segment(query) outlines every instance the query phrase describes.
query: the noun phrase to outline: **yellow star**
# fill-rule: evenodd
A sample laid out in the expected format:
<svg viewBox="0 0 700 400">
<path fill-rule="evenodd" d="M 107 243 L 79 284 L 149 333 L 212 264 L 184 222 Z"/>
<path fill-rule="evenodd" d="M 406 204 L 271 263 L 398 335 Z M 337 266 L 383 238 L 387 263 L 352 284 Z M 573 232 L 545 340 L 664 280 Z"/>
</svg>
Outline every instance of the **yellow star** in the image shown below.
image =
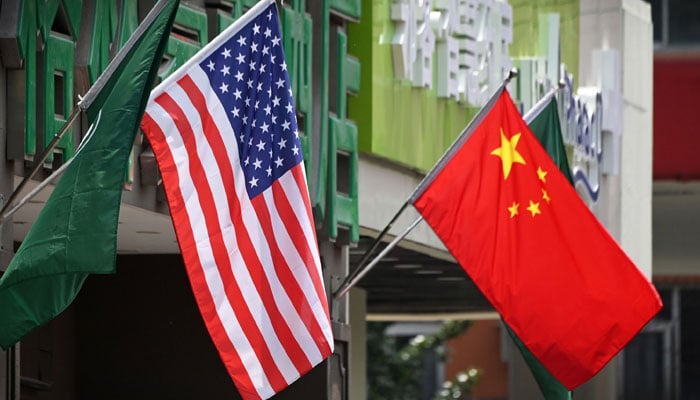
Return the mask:
<svg viewBox="0 0 700 400">
<path fill-rule="evenodd" d="M 519 204 L 515 202 L 513 202 L 513 205 L 507 208 L 510 213 L 510 217 L 511 219 L 515 217 L 514 216 L 518 215 L 519 211 L 518 212 Z"/>
<path fill-rule="evenodd" d="M 550 203 L 551 199 L 548 194 L 546 190 L 542 189 L 542 198 L 548 203 Z"/>
<path fill-rule="evenodd" d="M 503 167 L 504 179 L 507 179 L 511 170 L 513 163 L 519 163 L 525 165 L 526 163 L 522 156 L 516 149 L 521 133 L 518 133 L 512 136 L 510 140 L 505 137 L 502 127 L 501 129 L 501 146 L 493 150 L 490 154 L 498 156 L 501 158 Z"/>
<path fill-rule="evenodd" d="M 539 202 L 535 203 L 531 200 L 530 199 L 529 205 L 527 208 L 527 210 L 531 212 L 533 218 L 534 216 L 538 214 L 541 214 L 541 212 L 539 208 Z"/>
<path fill-rule="evenodd" d="M 542 168 L 538 166 L 538 168 L 537 173 L 539 178 L 542 182 L 546 183 L 546 178 L 547 172 L 542 169 Z"/>
</svg>

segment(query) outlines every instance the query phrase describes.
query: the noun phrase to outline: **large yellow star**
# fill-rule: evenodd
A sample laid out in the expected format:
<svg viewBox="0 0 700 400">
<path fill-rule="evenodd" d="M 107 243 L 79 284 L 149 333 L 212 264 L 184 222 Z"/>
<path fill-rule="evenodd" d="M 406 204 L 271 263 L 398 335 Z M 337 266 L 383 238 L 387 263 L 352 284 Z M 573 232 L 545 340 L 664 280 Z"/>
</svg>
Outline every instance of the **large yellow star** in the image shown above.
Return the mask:
<svg viewBox="0 0 700 400">
<path fill-rule="evenodd" d="M 541 214 L 541 212 L 539 208 L 539 202 L 534 202 L 530 200 L 529 205 L 527 208 L 527 210 L 531 212 L 533 218 L 534 216 L 538 214 Z"/>
<path fill-rule="evenodd" d="M 519 207 L 519 203 L 513 202 L 512 206 L 508 207 L 508 211 L 510 212 L 510 217 L 511 219 L 515 217 L 519 213 L 518 209 Z"/>
<path fill-rule="evenodd" d="M 505 137 L 502 127 L 501 129 L 501 146 L 493 150 L 490 154 L 498 156 L 501 158 L 503 167 L 504 179 L 507 179 L 510 173 L 513 163 L 519 163 L 525 165 L 526 163 L 522 156 L 516 149 L 521 133 L 518 133 L 512 136 L 510 140 Z"/>
</svg>

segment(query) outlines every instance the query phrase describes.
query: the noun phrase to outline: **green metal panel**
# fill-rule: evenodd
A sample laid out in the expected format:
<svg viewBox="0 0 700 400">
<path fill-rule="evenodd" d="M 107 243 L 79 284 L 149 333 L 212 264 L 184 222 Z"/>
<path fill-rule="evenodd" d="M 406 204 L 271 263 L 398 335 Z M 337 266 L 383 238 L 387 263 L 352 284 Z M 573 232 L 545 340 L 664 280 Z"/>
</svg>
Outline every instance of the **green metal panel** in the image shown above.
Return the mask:
<svg viewBox="0 0 700 400">
<path fill-rule="evenodd" d="M 56 0 L 46 1 L 29 0 L 21 2 L 17 27 L 17 44 L 24 71 L 24 119 L 23 123 L 24 143 L 24 155 L 31 157 L 36 153 L 37 140 L 41 140 L 45 143 L 53 137 L 64 118 L 69 115 L 73 107 L 74 38 L 79 34 L 82 1 L 70 1 L 64 2 Z M 63 110 L 55 110 L 54 73 L 61 75 L 63 86 L 62 98 Z M 73 153 L 71 133 L 67 133 L 58 146 L 64 153 L 64 157 L 70 157 Z M 44 60 L 41 72 L 37 70 L 37 31 L 41 34 L 39 38 L 43 46 Z M 57 18 L 60 25 L 68 36 L 53 34 L 51 30 Z M 43 102 L 43 126 L 37 126 L 38 102 Z M 37 138 L 36 133 L 39 127 L 44 131 L 44 138 Z M 45 87 L 38 87 L 37 82 L 43 82 Z M 51 163 L 52 155 L 46 160 Z M 41 94 L 44 98 L 37 98 Z"/>
<path fill-rule="evenodd" d="M 323 19 L 320 22 L 321 30 L 320 34 L 321 50 L 321 71 L 313 71 L 315 76 L 320 76 L 320 98 L 315 98 L 314 101 L 320 104 L 320 115 L 317 119 L 319 123 L 318 136 L 318 143 L 313 147 L 318 148 L 318 157 L 315 162 L 315 167 L 317 170 L 316 181 L 311 185 L 315 187 L 315 191 L 311 191 L 311 204 L 315 221 L 318 226 L 323 224 L 326 216 L 327 191 L 328 181 L 329 101 L 329 97 L 330 51 L 330 1 L 323 0 L 321 14 Z M 318 19 L 314 24 L 319 25 Z"/>
<path fill-rule="evenodd" d="M 187 37 L 171 34 L 166 47 L 164 57 L 169 58 L 171 61 L 167 68 L 159 74 L 159 79 L 163 80 L 181 66 L 200 49 L 206 44 L 208 39 L 207 32 L 207 17 L 204 11 L 188 6 L 184 4 L 180 4 L 176 16 L 173 29 L 175 34 L 179 30 L 184 33 L 188 33 Z"/>
<path fill-rule="evenodd" d="M 94 83 L 100 74 L 107 66 L 110 60 L 110 46 L 116 34 L 116 20 L 117 8 L 115 2 L 99 2 L 95 2 L 94 9 L 95 16 L 91 27 L 90 43 L 87 66 L 90 83 Z"/>
<path fill-rule="evenodd" d="M 91 58 L 88 62 L 88 70 L 90 74 L 90 83 L 93 84 L 99 76 L 106 68 L 110 61 L 109 56 L 123 47 L 139 25 L 137 0 L 123 0 L 119 9 L 115 2 L 96 1 L 94 22 L 92 28 L 90 54 Z M 133 182 L 135 157 L 133 151 L 127 161 L 127 167 L 125 171 L 124 182 L 127 189 Z M 114 44 L 118 45 L 118 49 L 109 49 Z M 141 133 L 138 139 L 142 138 Z"/>
<path fill-rule="evenodd" d="M 138 4 L 137 0 L 122 0 L 121 14 L 118 16 L 120 28 L 118 40 L 119 48 L 123 47 L 131 36 L 136 30 L 139 24 L 138 15 Z"/>
<path fill-rule="evenodd" d="M 345 82 L 348 90 L 355 94 L 359 93 L 361 81 L 361 65 L 359 61 L 356 57 L 352 56 L 348 56 L 346 60 L 345 68 L 346 68 L 344 76 Z"/>
<path fill-rule="evenodd" d="M 240 17 L 245 11 L 257 3 L 257 0 L 234 0 L 233 5 L 233 17 L 236 18 Z"/>
<path fill-rule="evenodd" d="M 312 145 L 310 137 L 313 122 L 312 105 L 312 56 L 313 22 L 309 14 L 305 12 L 305 0 L 292 0 L 291 7 L 285 6 L 282 10 L 282 30 L 284 51 L 297 113 L 299 120 L 300 138 L 307 176 L 309 176 L 315 161 L 312 156 Z"/>
<path fill-rule="evenodd" d="M 357 20 L 360 18 L 361 12 L 361 0 L 330 0 L 331 4 L 331 9 L 340 13 L 347 17 Z"/>
<path fill-rule="evenodd" d="M 347 118 L 348 93 L 359 93 L 361 84 L 360 59 L 348 55 L 347 37 L 344 31 L 347 21 L 342 18 L 359 18 L 361 6 L 360 0 L 346 0 L 323 1 L 322 20 L 315 21 L 322 31 L 320 36 L 322 67 L 316 73 L 321 75 L 322 86 L 316 103 L 319 116 L 313 114 L 312 65 L 313 30 L 314 22 L 306 9 L 306 0 L 293 0 L 282 7 L 285 51 L 298 113 L 307 169 L 318 168 L 317 192 L 312 201 L 316 222 L 325 221 L 325 207 L 333 207 L 333 223 L 328 227 L 332 236 L 336 238 L 338 226 L 346 227 L 350 233 L 349 240 L 358 241 L 357 191 L 358 126 Z M 24 18 L 18 33 L 18 46 L 23 54 L 27 75 L 27 98 L 32 103 L 27 105 L 26 130 L 26 154 L 34 154 L 36 139 L 31 125 L 38 119 L 31 109 L 39 100 L 45 104 L 42 130 L 46 137 L 37 139 L 47 143 L 73 107 L 73 57 L 74 39 L 49 33 L 54 19 L 57 15 L 61 18 L 61 26 L 72 34 L 78 33 L 81 2 L 67 3 L 56 0 L 45 3 L 38 9 L 36 1 L 23 2 L 22 9 Z M 120 6 L 112 2 L 96 2 L 96 21 L 91 28 L 91 40 L 88 64 L 88 77 L 93 82 L 105 68 L 114 49 L 109 47 L 116 42 L 121 47 L 138 26 L 138 0 L 124 0 Z M 207 14 L 202 10 L 183 4 L 178 10 L 174 32 L 168 43 L 165 56 L 170 60 L 167 69 L 160 74 L 160 79 L 164 79 L 205 45 L 207 38 Z M 255 5 L 255 0 L 242 0 L 233 2 L 232 16 L 216 13 L 215 28 L 221 31 L 250 6 Z M 38 30 L 46 35 L 46 51 L 41 71 L 36 71 L 35 34 Z M 62 103 L 65 110 L 55 110 L 54 74 L 62 76 L 64 86 Z M 66 159 L 73 155 L 72 133 L 68 133 L 59 145 Z M 329 88 L 333 88 L 335 109 L 336 115 L 329 114 Z M 337 41 L 338 53 L 330 60 L 330 39 Z M 309 143 L 315 120 L 319 125 L 316 143 Z M 348 158 L 342 171 L 338 171 L 338 154 Z M 337 192 L 338 174 L 348 188 L 341 193 Z M 35 86 L 37 72 L 43 79 L 44 87 L 38 90 Z M 333 83 L 329 81 L 331 67 L 337 73 Z M 43 99 L 36 100 L 37 91 L 46 94 Z M 331 11 L 336 14 L 331 25 Z"/>
<path fill-rule="evenodd" d="M 226 14 L 219 10 L 216 14 L 216 28 L 218 33 L 222 32 L 236 20 L 237 19 L 232 16 L 226 15 Z"/>
<path fill-rule="evenodd" d="M 138 14 L 138 4 L 137 0 L 123 0 L 122 5 L 121 14 L 118 16 L 120 29 L 119 32 L 118 43 L 120 50 L 125 44 L 138 27 L 139 23 Z M 124 182 L 127 188 L 133 183 L 135 159 L 136 156 L 133 149 L 127 162 L 127 168 L 125 172 Z M 139 129 L 137 140 L 143 140 L 143 133 Z"/>
<path fill-rule="evenodd" d="M 68 32 L 64 32 L 76 39 L 79 34 L 80 21 L 82 5 L 82 1 L 78 0 L 38 0 L 39 5 L 37 14 L 39 21 L 39 28 L 43 41 L 47 41 L 59 11 L 63 17 L 64 15 Z"/>
<path fill-rule="evenodd" d="M 50 34 L 46 40 L 44 60 L 43 79 L 44 84 L 42 101 L 44 105 L 43 109 L 44 133 L 43 142 L 45 146 L 49 144 L 55 135 L 65 123 L 74 106 L 74 98 L 73 94 L 74 82 L 74 42 L 69 38 Z M 64 161 L 73 156 L 74 152 L 72 127 L 60 140 L 56 148 L 62 151 Z M 56 88 L 56 84 L 59 80 L 58 75 L 62 81 L 62 92 Z M 45 162 L 50 165 L 53 158 L 50 153 Z M 62 99 L 56 98 L 56 94 L 61 95 Z M 60 111 L 58 104 L 64 105 Z"/>
<path fill-rule="evenodd" d="M 346 228 L 349 234 L 347 239 L 348 243 L 357 243 L 359 238 L 358 190 L 357 185 L 358 154 L 357 133 L 357 126 L 346 117 L 348 87 L 359 88 L 359 65 L 356 59 L 347 56 L 347 36 L 340 28 L 336 32 L 337 48 L 337 74 L 338 78 L 337 99 L 337 116 L 330 116 L 329 123 L 330 130 L 328 154 L 329 158 L 328 217 L 329 222 L 328 233 L 330 238 L 338 240 L 339 236 L 339 226 Z M 338 157 L 340 153 L 349 160 L 344 171 L 339 168 Z M 347 185 L 346 192 L 338 191 L 339 174 L 344 174 L 342 181 Z M 352 74 L 348 73 L 348 65 L 352 65 Z M 349 77 L 353 81 L 348 81 Z"/>
<path fill-rule="evenodd" d="M 82 1 L 68 1 L 50 0 L 41 5 L 38 10 L 40 24 L 39 29 L 44 40 L 43 70 L 37 72 L 43 76 L 43 88 L 39 88 L 38 93 L 44 95 L 37 100 L 43 103 L 43 145 L 46 146 L 65 123 L 74 106 L 74 71 L 75 39 L 78 35 L 79 31 Z M 64 160 L 71 158 L 74 152 L 73 139 L 73 129 L 69 129 L 56 146 L 54 152 L 61 151 Z M 59 27 L 68 31 L 60 33 L 55 33 L 51 30 L 55 27 Z M 44 163 L 50 164 L 53 159 L 53 154 L 49 154 Z M 62 90 L 56 86 L 60 82 L 62 86 Z M 56 98 L 57 94 L 63 98 Z"/>
</svg>

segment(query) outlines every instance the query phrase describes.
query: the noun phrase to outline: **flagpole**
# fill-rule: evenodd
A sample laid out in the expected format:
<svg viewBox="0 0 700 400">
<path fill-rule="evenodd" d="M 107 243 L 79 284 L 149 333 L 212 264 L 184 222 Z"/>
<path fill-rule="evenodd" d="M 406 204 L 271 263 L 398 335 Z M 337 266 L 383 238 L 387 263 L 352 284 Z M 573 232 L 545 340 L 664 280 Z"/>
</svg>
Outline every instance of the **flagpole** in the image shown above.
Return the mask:
<svg viewBox="0 0 700 400">
<path fill-rule="evenodd" d="M 345 278 L 340 287 L 334 294 L 335 298 L 337 299 L 343 296 L 350 288 L 351 282 L 355 282 L 355 279 L 361 272 L 364 277 L 362 270 L 365 264 L 376 249 L 384 236 L 385 236 L 396 221 L 410 203 L 408 199 L 407 199 L 385 227 L 375 239 L 369 249 L 365 251 L 361 259 L 352 273 Z"/>
<path fill-rule="evenodd" d="M 82 108 L 76 105 L 69 117 L 60 130 L 54 136 L 49 144 L 45 148 L 41 154 L 36 158 L 32 169 L 29 174 L 26 175 L 4 204 L 0 212 L 0 225 L 5 219 L 5 213 L 12 203 L 27 184 L 34 176 L 42 166 L 44 161 L 53 150 L 61 139 L 77 119 L 82 111 Z"/>
<path fill-rule="evenodd" d="M 511 80 L 518 75 L 517 69 L 512 68 L 502 83 L 493 94 L 485 106 L 481 109 L 453 143 L 413 191 L 409 197 L 379 235 L 375 238 L 373 243 L 365 253 L 355 269 L 343 282 L 339 288 L 333 295 L 337 300 L 341 297 L 377 264 L 379 260 L 413 229 L 424 218 L 420 217 L 415 221 L 400 235 L 395 239 L 365 267 L 364 264 L 374 251 L 382 239 L 409 204 L 413 202 L 414 198 L 418 192 L 422 192 L 427 185 L 431 182 L 434 177 L 436 169 L 438 172 L 446 162 L 450 159 L 452 155 L 470 135 L 468 134 L 472 126 L 477 125 L 484 117 L 485 113 L 495 101 Z"/>
<path fill-rule="evenodd" d="M 55 180 L 58 176 L 62 174 L 65 170 L 72 162 L 78 154 L 85 146 L 92 137 L 95 131 L 95 129 L 101 117 L 101 110 L 96 118 L 96 122 L 91 126 L 83 137 L 73 157 L 65 161 L 59 168 L 52 172 L 52 174 L 41 182 L 15 205 L 10 210 L 3 212 L 0 209 L 0 225 L 8 218 L 34 197 L 49 184 Z M 17 194 L 21 188 L 20 185 L 17 190 Z M 10 202 L 6 203 L 9 207 Z"/>
<path fill-rule="evenodd" d="M 344 295 L 361 279 L 392 249 L 419 223 L 424 219 L 420 216 L 398 236 L 391 241 L 370 263 L 354 276 L 351 281 L 344 285 L 336 292 L 335 296 L 336 300 Z M 360 271 L 359 267 L 356 271 Z"/>
<path fill-rule="evenodd" d="M 15 213 L 23 206 L 38 194 L 42 190 L 52 182 L 72 163 L 73 157 L 64 163 L 48 177 L 42 181 L 24 197 L 19 201 L 12 208 L 5 212 L 0 215 L 0 224 L 10 217 Z"/>
<path fill-rule="evenodd" d="M 556 93 L 564 87 L 564 83 L 560 81 L 557 86 L 551 89 L 533 106 L 524 114 L 522 118 L 528 125 L 531 123 L 535 116 L 539 114 L 545 106 L 547 106 L 551 98 L 556 95 Z"/>
</svg>

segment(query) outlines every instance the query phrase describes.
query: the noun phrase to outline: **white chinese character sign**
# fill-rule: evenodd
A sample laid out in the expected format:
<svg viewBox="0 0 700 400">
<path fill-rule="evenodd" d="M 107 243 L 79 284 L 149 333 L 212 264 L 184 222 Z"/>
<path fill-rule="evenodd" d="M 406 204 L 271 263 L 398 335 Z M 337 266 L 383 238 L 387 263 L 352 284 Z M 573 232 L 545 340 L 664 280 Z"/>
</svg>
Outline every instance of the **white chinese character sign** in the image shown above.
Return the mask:
<svg viewBox="0 0 700 400">
<path fill-rule="evenodd" d="M 508 49 L 513 37 L 511 6 L 504 0 L 394 0 L 391 6 L 391 18 L 394 24 L 394 33 L 391 41 L 394 72 L 396 79 L 410 81 L 413 87 L 432 88 L 435 82 L 438 97 L 454 99 L 472 106 L 484 106 L 491 92 L 501 83 L 503 78 L 512 67 Z"/>
</svg>

